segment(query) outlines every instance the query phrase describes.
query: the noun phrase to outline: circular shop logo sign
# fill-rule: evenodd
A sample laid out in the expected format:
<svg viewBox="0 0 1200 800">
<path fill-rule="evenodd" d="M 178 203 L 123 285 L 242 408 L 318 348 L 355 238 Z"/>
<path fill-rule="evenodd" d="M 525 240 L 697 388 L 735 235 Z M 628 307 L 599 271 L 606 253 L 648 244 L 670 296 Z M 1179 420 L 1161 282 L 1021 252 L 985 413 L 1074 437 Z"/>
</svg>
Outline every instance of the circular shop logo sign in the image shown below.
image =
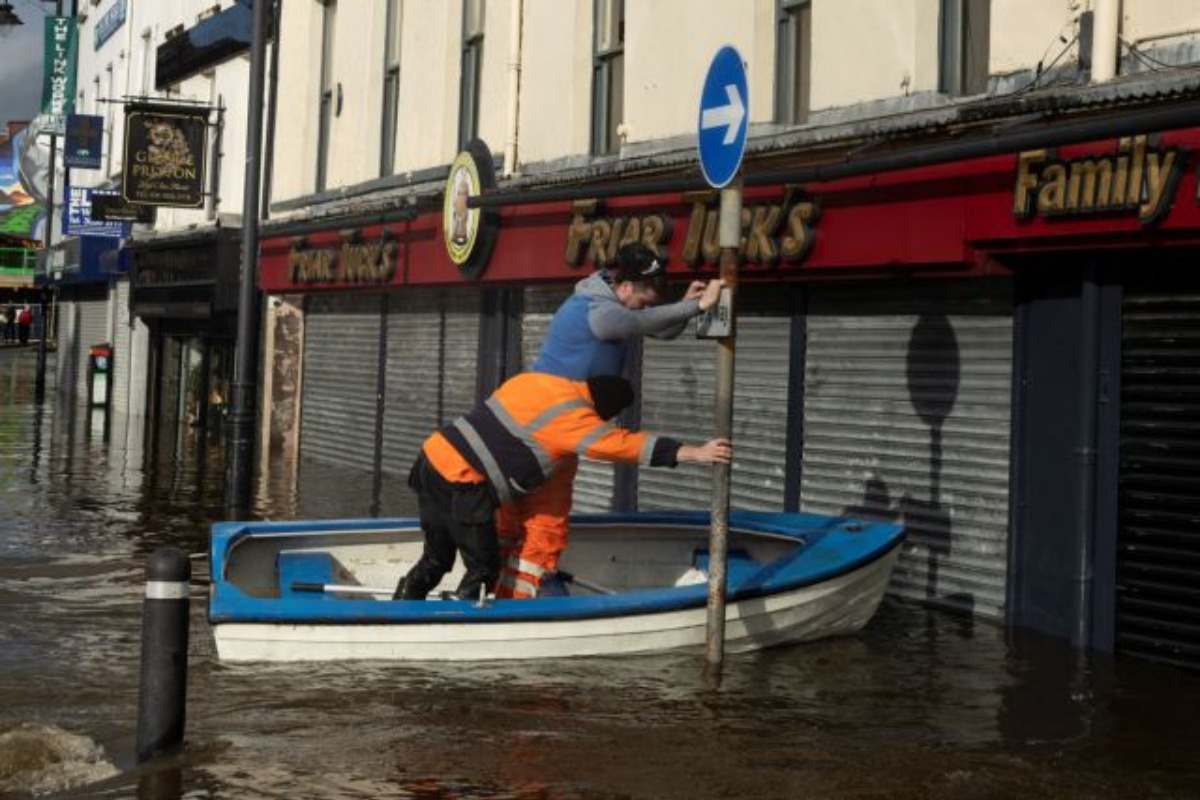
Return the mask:
<svg viewBox="0 0 1200 800">
<path fill-rule="evenodd" d="M 449 257 L 465 277 L 474 278 L 479 276 L 488 262 L 496 240 L 498 215 L 495 211 L 468 207 L 468 200 L 496 186 L 490 148 L 482 141 L 477 139 L 468 143 L 451 164 L 444 190 L 443 211 L 443 238 Z"/>
<path fill-rule="evenodd" d="M 443 233 L 447 251 L 452 261 L 461 268 L 469 259 L 475 244 L 480 224 L 481 210 L 468 208 L 468 199 L 480 194 L 481 186 L 475 159 L 469 151 L 462 151 L 452 163 L 444 192 Z"/>
</svg>

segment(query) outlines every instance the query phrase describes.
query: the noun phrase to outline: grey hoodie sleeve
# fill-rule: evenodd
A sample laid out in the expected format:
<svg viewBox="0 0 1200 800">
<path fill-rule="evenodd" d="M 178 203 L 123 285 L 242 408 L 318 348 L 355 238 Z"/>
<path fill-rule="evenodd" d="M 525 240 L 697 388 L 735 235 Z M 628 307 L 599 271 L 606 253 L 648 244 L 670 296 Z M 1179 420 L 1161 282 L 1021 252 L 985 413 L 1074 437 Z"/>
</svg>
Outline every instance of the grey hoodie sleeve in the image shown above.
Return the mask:
<svg viewBox="0 0 1200 800">
<path fill-rule="evenodd" d="M 589 311 L 588 320 L 593 333 L 602 340 L 618 340 L 643 335 L 653 336 L 657 338 L 674 338 L 684 330 L 688 321 L 699 313 L 699 304 L 697 300 L 683 300 L 672 304 L 637 310 L 628 309 L 617 302 L 595 303 Z"/>
</svg>

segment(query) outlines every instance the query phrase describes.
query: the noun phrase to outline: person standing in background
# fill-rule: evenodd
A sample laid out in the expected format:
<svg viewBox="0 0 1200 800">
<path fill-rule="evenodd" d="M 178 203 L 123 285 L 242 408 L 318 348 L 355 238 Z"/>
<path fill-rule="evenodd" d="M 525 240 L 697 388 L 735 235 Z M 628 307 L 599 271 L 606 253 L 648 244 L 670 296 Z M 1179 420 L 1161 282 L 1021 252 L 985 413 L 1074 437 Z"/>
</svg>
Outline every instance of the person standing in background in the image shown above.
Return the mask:
<svg viewBox="0 0 1200 800">
<path fill-rule="evenodd" d="M 21 345 L 27 345 L 29 341 L 29 337 L 32 324 L 32 313 L 30 305 L 24 305 L 17 316 L 17 322 L 19 341 Z"/>
</svg>

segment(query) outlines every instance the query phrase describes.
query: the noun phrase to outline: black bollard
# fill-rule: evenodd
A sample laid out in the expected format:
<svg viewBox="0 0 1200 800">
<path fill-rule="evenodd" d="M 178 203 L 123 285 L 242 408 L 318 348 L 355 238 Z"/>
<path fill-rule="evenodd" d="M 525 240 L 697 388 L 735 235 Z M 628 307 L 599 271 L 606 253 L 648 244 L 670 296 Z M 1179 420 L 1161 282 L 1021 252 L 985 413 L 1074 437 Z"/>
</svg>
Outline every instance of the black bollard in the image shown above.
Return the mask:
<svg viewBox="0 0 1200 800">
<path fill-rule="evenodd" d="M 139 764 L 181 746 L 184 730 L 189 623 L 189 585 L 191 566 L 187 557 L 176 548 L 160 548 L 152 553 L 147 564 L 142 639 L 141 680 L 137 737 L 137 757 Z"/>
</svg>

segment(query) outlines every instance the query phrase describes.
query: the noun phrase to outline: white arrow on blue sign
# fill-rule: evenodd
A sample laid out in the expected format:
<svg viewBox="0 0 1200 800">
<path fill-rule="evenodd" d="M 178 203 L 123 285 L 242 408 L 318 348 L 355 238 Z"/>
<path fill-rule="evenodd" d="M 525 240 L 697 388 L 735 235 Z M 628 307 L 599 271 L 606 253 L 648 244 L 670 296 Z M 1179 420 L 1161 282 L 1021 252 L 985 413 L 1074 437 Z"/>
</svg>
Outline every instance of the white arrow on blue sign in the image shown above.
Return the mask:
<svg viewBox="0 0 1200 800">
<path fill-rule="evenodd" d="M 739 169 L 745 148 L 748 112 L 748 93 L 746 72 L 741 56 L 733 46 L 724 46 L 715 55 L 708 70 L 700 100 L 698 124 L 698 145 L 700 164 L 706 180 L 713 188 L 722 188 L 730 182 Z"/>
</svg>

